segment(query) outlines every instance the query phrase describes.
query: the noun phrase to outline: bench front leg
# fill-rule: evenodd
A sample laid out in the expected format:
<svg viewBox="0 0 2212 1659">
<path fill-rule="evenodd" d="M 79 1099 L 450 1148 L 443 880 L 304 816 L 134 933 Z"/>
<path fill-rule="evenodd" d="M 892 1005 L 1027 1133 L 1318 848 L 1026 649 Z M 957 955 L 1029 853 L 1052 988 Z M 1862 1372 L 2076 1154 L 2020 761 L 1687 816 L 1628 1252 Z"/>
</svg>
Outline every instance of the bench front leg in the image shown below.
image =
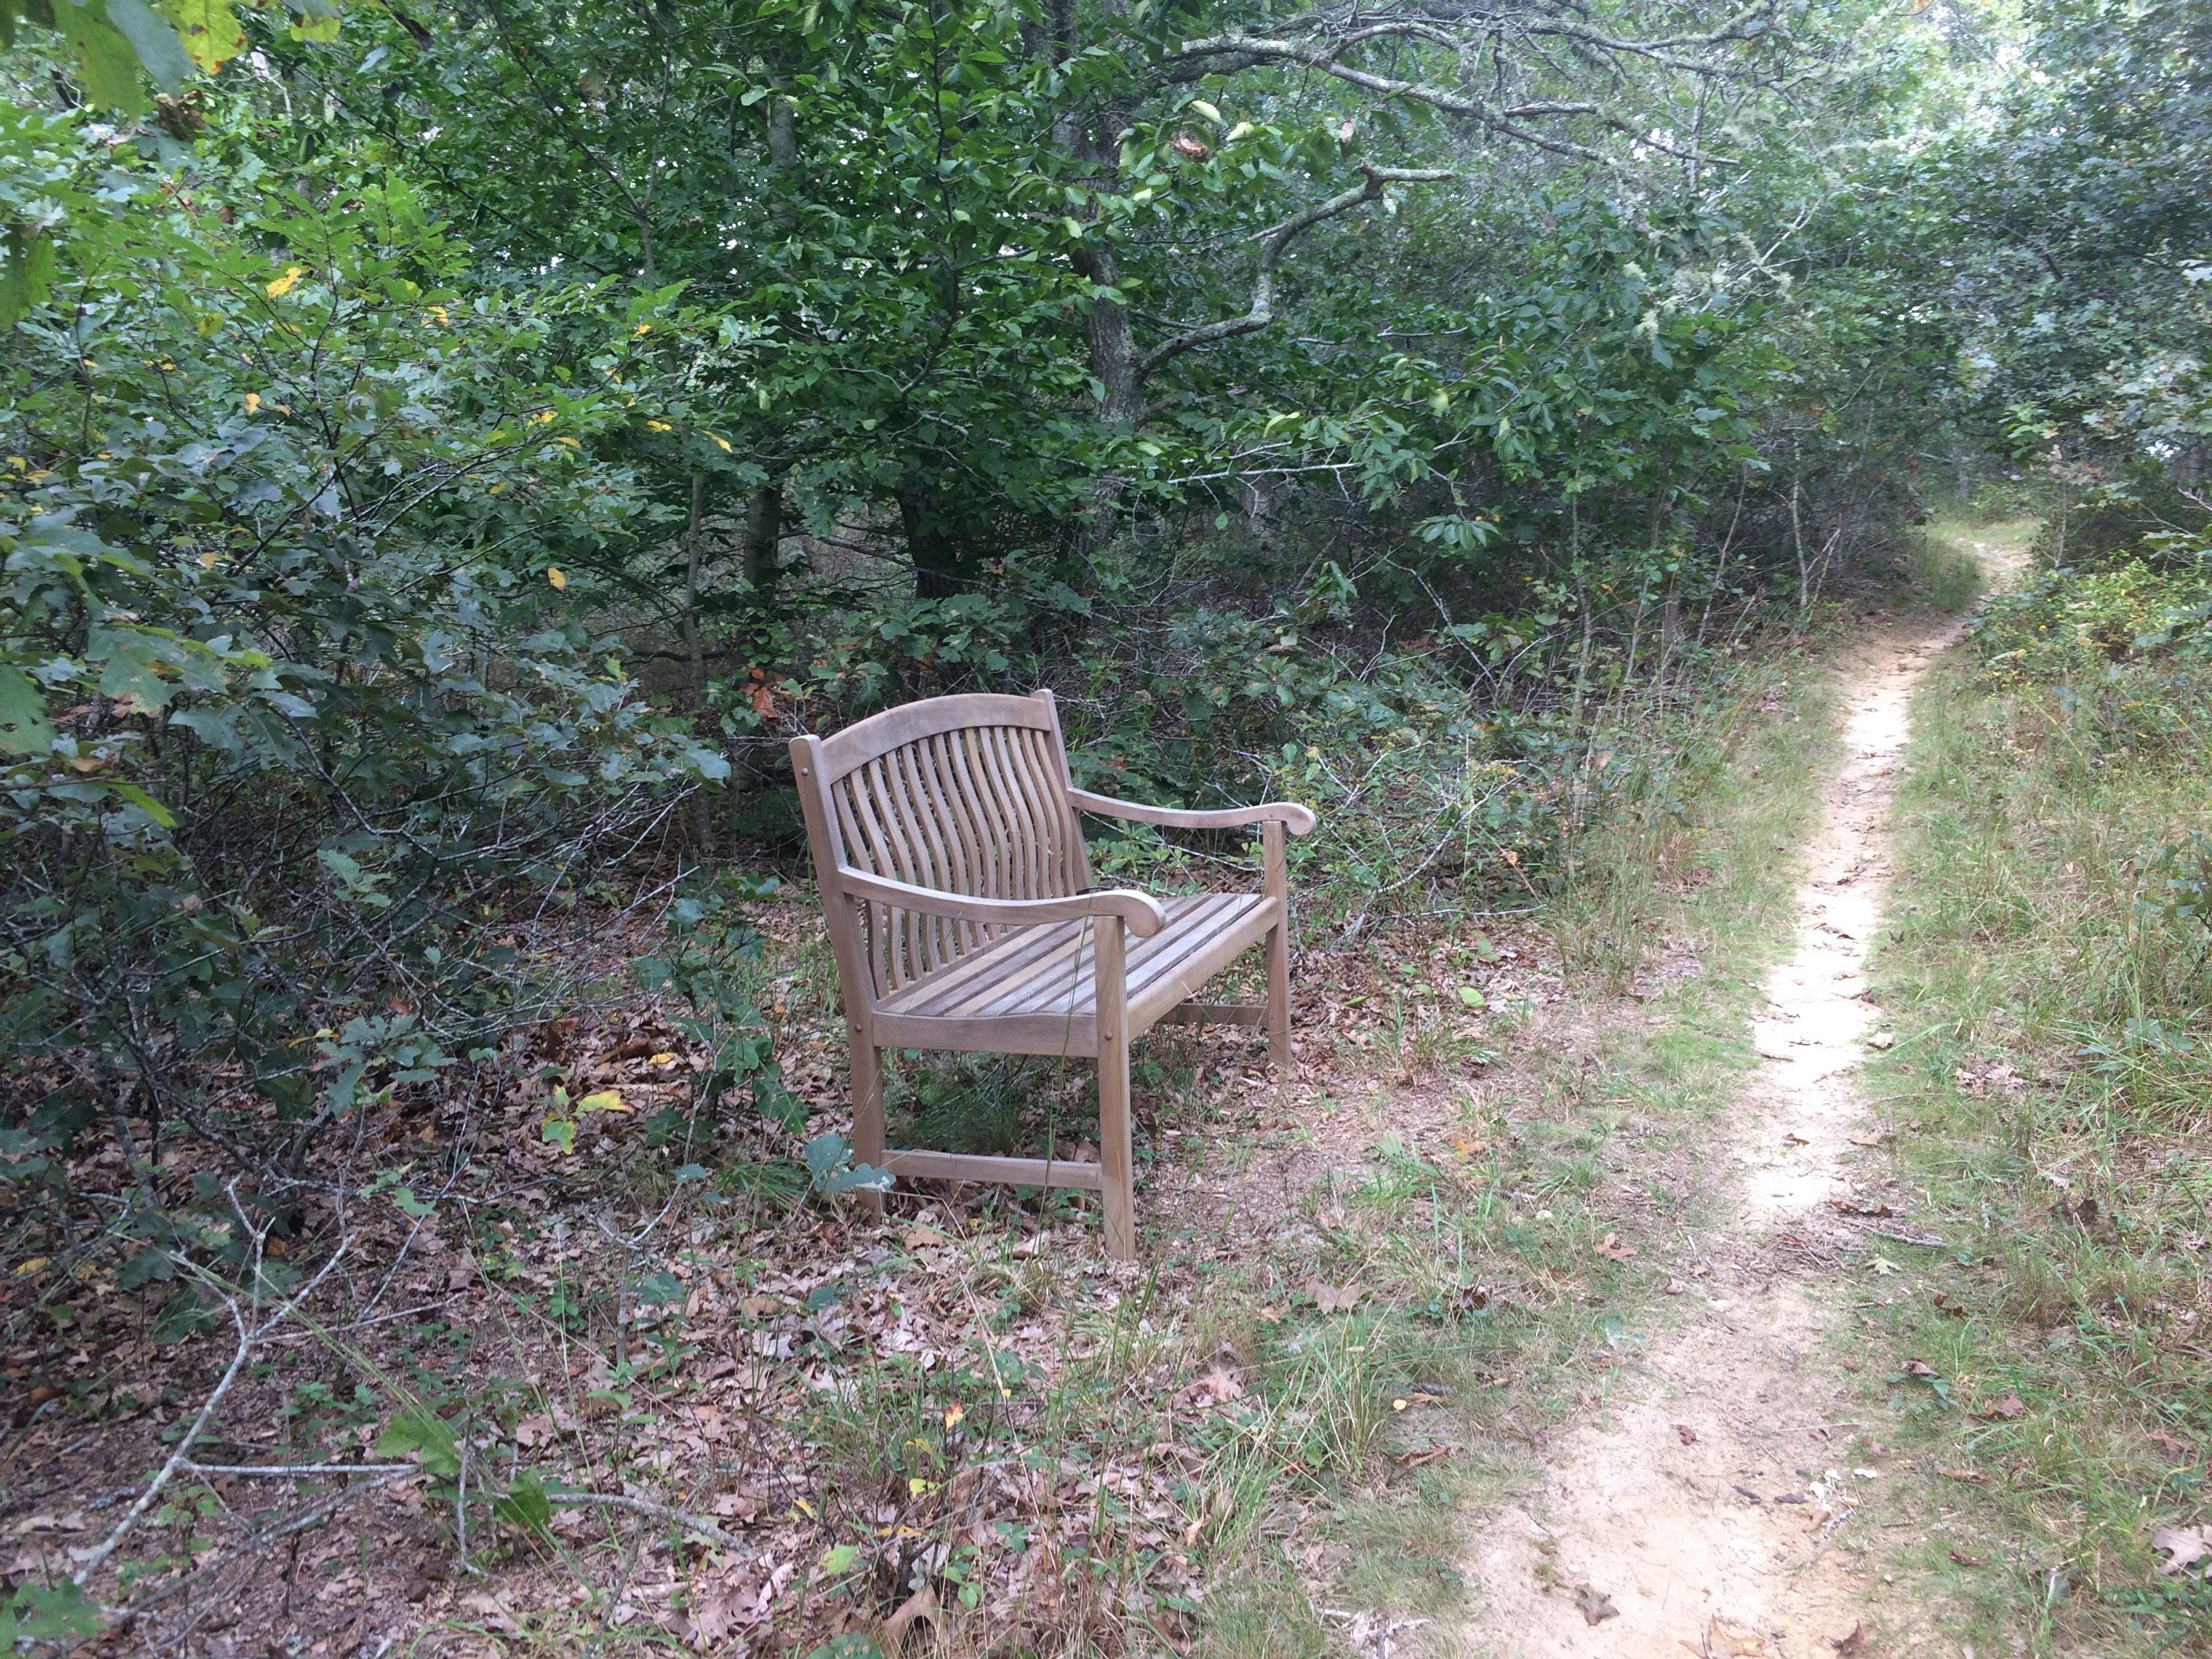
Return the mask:
<svg viewBox="0 0 2212 1659">
<path fill-rule="evenodd" d="M 1279 902 L 1277 923 L 1267 936 L 1267 985 L 1266 1007 L 1273 1060 L 1279 1085 L 1288 1081 L 1291 1055 L 1289 995 L 1289 922 L 1285 826 L 1279 822 L 1270 820 L 1262 824 L 1264 892 Z"/>
<path fill-rule="evenodd" d="M 879 1169 L 884 1166 L 886 1138 L 881 1057 L 870 1030 L 863 1024 L 849 1023 L 851 1094 L 854 1116 L 853 1162 Z M 881 1191 L 863 1191 L 860 1199 L 865 1206 L 880 1216 L 884 1211 L 884 1198 Z"/>
<path fill-rule="evenodd" d="M 1133 1188 L 1124 924 L 1118 916 L 1095 918 L 1095 1000 L 1101 1141 L 1101 1170 L 1107 1249 L 1114 1259 L 1127 1261 L 1137 1258 L 1137 1240 Z"/>
</svg>

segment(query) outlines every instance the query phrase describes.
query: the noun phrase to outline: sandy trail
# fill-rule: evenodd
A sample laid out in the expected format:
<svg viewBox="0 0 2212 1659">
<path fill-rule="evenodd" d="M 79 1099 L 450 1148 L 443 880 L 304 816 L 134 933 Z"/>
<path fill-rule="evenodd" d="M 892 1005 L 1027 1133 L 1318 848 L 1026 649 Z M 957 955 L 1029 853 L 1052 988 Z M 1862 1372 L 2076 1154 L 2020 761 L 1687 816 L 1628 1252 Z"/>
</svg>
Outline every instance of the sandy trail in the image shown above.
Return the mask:
<svg viewBox="0 0 2212 1659">
<path fill-rule="evenodd" d="M 1702 1307 L 1661 1334 L 1619 1402 L 1560 1443 L 1540 1480 L 1480 1525 L 1470 1564 L 1481 1588 L 1481 1611 L 1466 1633 L 1474 1653 L 1498 1656 L 1765 1656 L 1785 1659 L 1830 1655 L 1863 1620 L 1874 1632 L 1863 1568 L 1834 1529 L 1866 1486 L 1844 1395 L 1817 1357 L 1839 1317 L 1839 1293 L 1819 1264 L 1840 1245 L 1875 1243 L 1832 1199 L 1851 1203 L 1853 1156 L 1873 1133 L 1852 1075 L 1869 1041 L 1880 1042 L 1879 1013 L 1865 998 L 1864 954 L 1881 919 L 1890 878 L 1887 818 L 1908 731 L 1909 699 L 1935 657 L 1958 636 L 1956 619 L 1892 622 L 1842 655 L 1846 761 L 1824 788 L 1822 816 L 1797 893 L 1798 948 L 1771 972 L 1754 1038 L 1759 1069 L 1717 1133 L 1711 1169 L 1717 1182 L 1732 1165 L 1738 1177 L 1700 1249 L 1711 1271 L 1687 1285 Z"/>
</svg>

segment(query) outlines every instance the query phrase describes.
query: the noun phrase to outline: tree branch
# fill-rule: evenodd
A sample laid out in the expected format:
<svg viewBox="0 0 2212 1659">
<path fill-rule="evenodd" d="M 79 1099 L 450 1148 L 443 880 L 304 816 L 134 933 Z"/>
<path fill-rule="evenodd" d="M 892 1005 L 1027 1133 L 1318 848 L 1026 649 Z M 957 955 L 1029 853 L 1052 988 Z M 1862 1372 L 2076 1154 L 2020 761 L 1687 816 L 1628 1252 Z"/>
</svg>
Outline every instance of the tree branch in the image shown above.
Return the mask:
<svg viewBox="0 0 2212 1659">
<path fill-rule="evenodd" d="M 1499 106 L 1420 81 L 1397 78 L 1358 69 L 1340 61 L 1344 52 L 1377 39 L 1425 40 L 1454 51 L 1460 44 L 1431 25 L 1411 21 L 1377 23 L 1324 46 L 1234 33 L 1186 42 L 1170 61 L 1227 59 L 1237 69 L 1264 64 L 1293 64 L 1333 76 L 1382 98 L 1403 99 L 1468 121 L 1516 143 L 1617 171 L 1617 160 L 1586 145 L 1533 130 L 1522 123 L 1538 118 L 1589 114 L 1651 150 L 1702 165 L 1739 166 L 1734 159 L 1683 150 L 1605 112 L 1601 105 L 1583 100 L 1538 100 Z M 1639 43 L 1621 41 L 1555 26 L 1537 32 L 1564 35 L 1601 51 L 1648 56 L 1666 65 L 1704 76 L 1722 72 L 1716 64 L 1662 58 Z M 1720 33 L 1716 40 L 1737 38 Z"/>
<path fill-rule="evenodd" d="M 1274 276 L 1283 253 L 1297 238 L 1316 225 L 1380 198 L 1386 185 L 1395 182 L 1437 182 L 1455 177 L 1449 170 L 1363 167 L 1364 185 L 1336 195 L 1260 235 L 1261 248 L 1249 309 L 1244 315 L 1206 324 L 1176 337 L 1139 356 L 1136 369 L 1140 380 L 1177 356 L 1202 346 L 1264 330 L 1273 322 Z"/>
</svg>

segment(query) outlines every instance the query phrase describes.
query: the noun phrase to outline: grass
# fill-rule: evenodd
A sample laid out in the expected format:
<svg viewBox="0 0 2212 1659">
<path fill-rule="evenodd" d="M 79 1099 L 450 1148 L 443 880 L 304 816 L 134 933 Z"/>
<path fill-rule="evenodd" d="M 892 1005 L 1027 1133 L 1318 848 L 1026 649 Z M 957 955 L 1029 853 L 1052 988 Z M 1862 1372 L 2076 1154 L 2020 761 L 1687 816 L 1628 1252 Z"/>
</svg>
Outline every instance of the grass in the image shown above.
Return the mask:
<svg viewBox="0 0 2212 1659">
<path fill-rule="evenodd" d="M 1680 753 L 1650 767 L 1671 787 L 1646 793 L 1634 822 L 1611 822 L 1586 849 L 1578 880 L 1544 916 L 1565 974 L 1559 1002 L 1501 1010 L 1481 1040 L 1490 1066 L 1443 1062 L 1433 1075 L 1461 1092 L 1455 1140 L 1482 1149 L 1472 1158 L 1443 1157 L 1393 1132 L 1388 1100 L 1342 1109 L 1368 1114 L 1377 1133 L 1362 1169 L 1334 1175 L 1305 1198 L 1318 1245 L 1309 1261 L 1218 1261 L 1209 1297 L 1218 1310 L 1279 1296 L 1285 1279 L 1305 1272 L 1364 1288 L 1361 1313 L 1334 1327 L 1309 1315 L 1255 1328 L 1277 1411 L 1308 1425 L 1290 1480 L 1243 1489 L 1258 1513 L 1243 1529 L 1245 1553 L 1224 1560 L 1224 1600 L 1207 1629 L 1208 1650 L 1238 1656 L 1310 1651 L 1316 1580 L 1325 1605 L 1432 1622 L 1401 1641 L 1446 1651 L 1470 1606 L 1460 1571 L 1467 1526 L 1532 1471 L 1533 1434 L 1600 1399 L 1666 1313 L 1666 1236 L 1698 1218 L 1702 1187 L 1692 1173 L 1706 1126 L 1725 1110 L 1747 1063 L 1744 1034 L 1765 969 L 1791 939 L 1796 849 L 1810 823 L 1832 732 L 1829 681 L 1818 672 L 1778 671 L 1735 708 L 1711 711 Z M 1607 1233 L 1644 1243 L 1638 1261 L 1612 1261 L 1595 1249 Z M 1304 1572 L 1281 1571 L 1281 1539 L 1314 1539 Z M 1448 958 L 1461 940 L 1426 940 L 1427 949 Z M 1639 1005 L 1614 994 L 1640 986 Z"/>
<path fill-rule="evenodd" d="M 2212 1524 L 2203 1485 L 2212 1430 L 2212 1291 L 2204 1271 L 2212 1190 L 2201 1151 L 2212 1094 L 2204 1021 L 2212 943 L 2202 907 L 2202 836 L 2212 830 L 2212 771 L 2198 666 L 2185 660 L 2023 656 L 2081 601 L 2061 594 L 1984 629 L 1979 650 L 1938 671 L 1920 698 L 1899 816 L 1899 880 L 1874 981 L 1900 1037 L 1869 1079 L 1896 1123 L 1898 1170 L 1927 1206 L 1913 1226 L 1945 1240 L 1942 1249 L 1890 1251 L 1901 1270 L 1860 1298 L 1863 1330 L 1899 1362 L 1869 1385 L 1867 1404 L 1920 1470 L 1890 1496 L 1917 1534 L 1902 1560 L 1928 1597 L 1956 1611 L 1947 1634 L 1990 1652 L 2143 1654 L 2203 1650 L 2212 1637 L 2212 1586 L 2164 1572 L 2154 1532 Z M 1909 1355 L 1942 1375 L 1942 1394 L 1899 1370 Z"/>
</svg>

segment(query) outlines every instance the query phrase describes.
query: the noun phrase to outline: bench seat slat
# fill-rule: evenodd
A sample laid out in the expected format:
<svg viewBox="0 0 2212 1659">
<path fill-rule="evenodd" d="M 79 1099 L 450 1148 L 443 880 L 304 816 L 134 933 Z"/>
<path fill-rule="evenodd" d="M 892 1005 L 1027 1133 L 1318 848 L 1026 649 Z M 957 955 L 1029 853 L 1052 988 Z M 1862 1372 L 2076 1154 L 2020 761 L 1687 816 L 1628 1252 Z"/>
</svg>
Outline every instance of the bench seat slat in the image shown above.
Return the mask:
<svg viewBox="0 0 2212 1659">
<path fill-rule="evenodd" d="M 1072 921 L 1011 930 L 957 961 L 900 988 L 879 1005 L 884 1014 L 948 1020 L 1093 1017 L 1096 1007 L 1093 927 L 1085 921 Z M 1276 901 L 1261 894 L 1204 894 L 1164 900 L 1169 922 L 1158 935 L 1130 941 L 1126 969 L 1132 1024 L 1140 1030 L 1266 933 L 1276 910 Z"/>
</svg>

